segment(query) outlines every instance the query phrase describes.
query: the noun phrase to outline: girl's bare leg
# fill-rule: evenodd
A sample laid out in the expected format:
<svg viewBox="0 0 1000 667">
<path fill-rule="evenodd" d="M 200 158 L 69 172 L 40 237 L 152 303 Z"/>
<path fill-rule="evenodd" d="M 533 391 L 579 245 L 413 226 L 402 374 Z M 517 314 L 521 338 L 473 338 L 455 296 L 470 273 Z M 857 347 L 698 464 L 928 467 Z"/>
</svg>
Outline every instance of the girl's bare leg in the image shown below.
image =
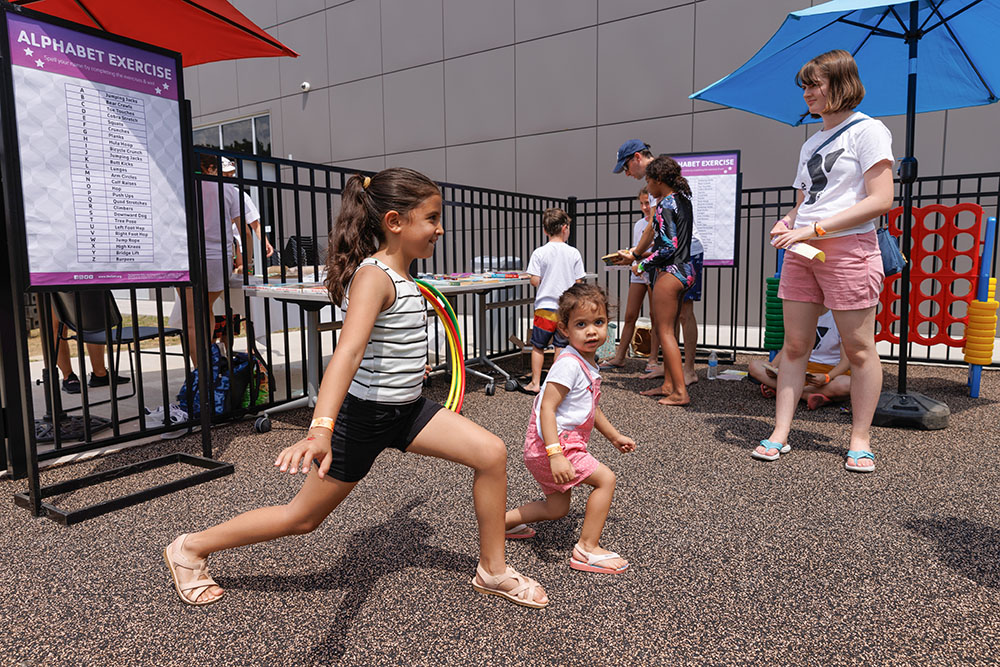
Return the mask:
<svg viewBox="0 0 1000 667">
<path fill-rule="evenodd" d="M 357 484 L 337 481 L 329 476 L 321 479 L 313 465 L 305 482 L 296 496 L 286 505 L 261 508 L 244 513 L 226 522 L 200 532 L 189 534 L 180 547 L 180 555 L 190 561 L 200 561 L 219 551 L 275 539 L 290 535 L 304 534 L 315 530 Z M 223 590 L 216 586 L 200 593 L 198 600 L 203 601 L 222 596 Z"/>
<path fill-rule="evenodd" d="M 664 405 L 687 405 L 690 401 L 684 380 L 682 359 L 675 333 L 675 328 L 680 308 L 680 298 L 684 288 L 679 280 L 668 273 L 664 272 L 658 276 L 654 286 L 653 303 L 657 321 L 657 331 L 660 344 L 663 350 L 665 375 L 662 389 L 663 397 L 658 402 Z"/>
<path fill-rule="evenodd" d="M 546 521 L 556 520 L 566 516 L 570 507 L 571 491 L 547 494 L 545 500 L 532 502 L 506 512 L 505 519 L 505 531 L 518 525 Z"/>
<path fill-rule="evenodd" d="M 851 378 L 850 387 L 852 418 L 852 428 L 850 442 L 850 450 L 871 451 L 870 440 L 870 427 L 877 405 L 882 386 L 882 366 L 875 347 L 874 332 L 875 307 L 863 310 L 841 311 L 833 311 L 835 321 L 840 332 L 843 346 L 851 364 Z M 875 465 L 870 459 L 858 460 L 858 465 L 863 467 Z"/>
<path fill-rule="evenodd" d="M 594 487 L 588 499 L 579 544 L 584 549 L 589 553 L 597 555 L 610 553 L 608 550 L 601 548 L 599 544 L 610 508 L 613 497 L 616 482 L 616 478 L 613 472 L 603 464 L 599 464 L 597 470 L 584 480 L 584 483 Z M 601 561 L 601 566 L 611 569 L 618 569 L 628 563 L 623 559 L 618 558 Z"/>
<path fill-rule="evenodd" d="M 796 407 L 803 391 L 808 360 L 815 341 L 816 321 L 825 308 L 821 304 L 783 300 L 783 314 L 785 333 L 780 370 L 777 381 L 776 408 L 775 426 L 768 439 L 775 443 L 788 444 L 787 440 Z M 773 455 L 776 450 L 757 446 L 757 452 Z"/>
<path fill-rule="evenodd" d="M 474 470 L 473 497 L 479 529 L 480 557 L 479 563 L 490 575 L 499 575 L 505 572 L 505 515 L 507 482 L 506 473 L 506 447 L 499 438 L 466 418 L 447 410 L 440 410 L 420 432 L 406 451 L 444 459 L 466 465 Z M 535 602 L 546 603 L 547 597 L 540 586 L 535 593 Z"/>
<path fill-rule="evenodd" d="M 649 298 L 651 327 L 650 332 L 650 352 L 647 363 L 648 372 L 639 379 L 654 379 L 664 377 L 664 373 L 663 366 L 659 363 L 660 349 L 659 338 L 657 332 L 655 314 L 652 307 L 653 299 L 653 294 L 652 287 L 647 285 L 646 290 Z"/>
<path fill-rule="evenodd" d="M 694 301 L 683 300 L 682 304 L 680 318 L 683 335 L 684 352 L 683 359 L 683 370 L 686 386 L 695 383 L 699 380 L 695 370 L 695 362 L 697 349 L 698 333 L 697 322 L 694 309 Z"/>
<path fill-rule="evenodd" d="M 635 325 L 638 318 L 646 291 L 646 285 L 642 283 L 630 283 L 627 299 L 625 318 L 621 334 L 620 341 L 613 359 L 603 362 L 607 364 L 620 367 L 624 365 L 628 349 L 635 331 Z"/>
</svg>

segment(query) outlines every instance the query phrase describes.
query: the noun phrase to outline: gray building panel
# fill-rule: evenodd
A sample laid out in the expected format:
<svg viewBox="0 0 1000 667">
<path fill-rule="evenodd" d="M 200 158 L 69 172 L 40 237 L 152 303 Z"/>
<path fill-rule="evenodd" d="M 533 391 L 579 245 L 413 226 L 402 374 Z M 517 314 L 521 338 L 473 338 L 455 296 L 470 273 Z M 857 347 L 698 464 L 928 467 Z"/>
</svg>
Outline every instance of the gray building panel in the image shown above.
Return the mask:
<svg viewBox="0 0 1000 667">
<path fill-rule="evenodd" d="M 387 153 L 397 153 L 444 146 L 444 100 L 443 63 L 439 63 L 387 74 L 383 77 L 384 93 L 385 142 Z"/>
<path fill-rule="evenodd" d="M 522 42 L 581 28 L 595 25 L 597 21 L 597 0 L 515 0 L 515 34 L 517 42 Z"/>
<path fill-rule="evenodd" d="M 694 58 L 694 7 L 688 6 L 676 9 L 623 20 L 601 25 L 599 29 L 598 92 L 598 123 L 605 124 L 689 113 L 693 104 L 687 99 L 691 86 L 691 74 Z M 668 49 L 670 56 L 661 58 L 651 55 Z"/>
<path fill-rule="evenodd" d="M 518 45 L 516 55 L 516 113 L 517 133 L 521 135 L 593 126 L 596 122 L 596 29 L 590 28 L 549 37 Z"/>
<path fill-rule="evenodd" d="M 238 81 L 236 61 L 220 61 L 199 66 L 199 83 L 198 88 L 200 96 L 199 103 L 201 115 L 214 113 L 224 110 L 236 109 L 239 105 L 238 96 Z"/>
<path fill-rule="evenodd" d="M 538 194 L 561 198 L 573 195 L 580 197 L 592 197 L 597 195 L 593 175 L 596 164 L 596 127 L 577 130 L 521 137 L 516 139 L 516 179 L 517 191 L 530 194 Z"/>
<path fill-rule="evenodd" d="M 310 16 L 278 25 L 278 37 L 284 44 L 295 44 L 293 48 L 301 55 L 297 58 L 284 57 L 275 59 L 279 62 L 279 83 L 282 96 L 294 95 L 301 92 L 300 84 L 308 80 L 314 90 L 326 87 L 328 83 L 327 48 L 327 38 L 326 23 L 322 16 L 316 17 Z"/>
<path fill-rule="evenodd" d="M 417 170 L 432 179 L 440 181 L 445 180 L 446 172 L 446 157 L 444 148 L 385 155 L 385 167 L 405 167 Z"/>
<path fill-rule="evenodd" d="M 515 141 L 511 138 L 506 140 L 451 146 L 446 149 L 447 167 L 447 181 L 454 183 L 502 190 L 513 191 L 516 185 Z"/>
<path fill-rule="evenodd" d="M 329 81 L 333 85 L 362 78 L 377 76 L 382 73 L 382 56 L 380 30 L 380 10 L 378 2 L 355 0 L 330 9 L 325 12 L 328 39 Z"/>
<path fill-rule="evenodd" d="M 450 58 L 513 44 L 514 40 L 514 0 L 443 0 L 444 35 L 444 57 Z"/>
<path fill-rule="evenodd" d="M 791 179 L 798 150 L 809 131 L 701 102 L 690 102 L 686 96 L 734 70 L 766 42 L 788 13 L 811 3 L 795 0 L 421 0 L 235 0 L 238 9 L 301 53 L 302 57 L 209 64 L 186 70 L 186 87 L 198 127 L 270 110 L 273 154 L 326 162 L 334 160 L 378 166 L 394 162 L 384 155 L 406 154 L 410 164 L 427 164 L 440 178 L 486 186 L 511 187 L 558 196 L 631 195 L 638 182 L 608 173 L 615 149 L 623 140 L 637 136 L 651 143 L 657 151 L 743 150 L 744 187 L 784 185 Z M 924 175 L 994 170 L 1000 139 L 993 129 L 1000 117 L 996 106 L 918 115 L 916 152 Z M 888 118 L 897 155 L 903 152 L 902 119 Z M 303 95 L 298 85 L 309 79 L 313 91 Z"/>
<path fill-rule="evenodd" d="M 272 153 L 284 157 L 291 155 L 297 160 L 322 163 L 331 162 L 331 149 L 329 92 L 326 88 L 303 94 L 281 98 L 281 108 L 283 130 L 281 147 L 279 151 L 272 147 Z"/>
<path fill-rule="evenodd" d="M 381 36 L 384 71 L 389 72 L 405 68 L 441 61 L 443 57 L 443 37 L 442 0 L 381 0 Z"/>
<path fill-rule="evenodd" d="M 236 67 L 238 88 L 237 93 L 239 104 L 246 105 L 268 100 L 275 100 L 281 96 L 279 70 L 280 66 L 277 58 L 256 58 L 235 61 Z"/>
<path fill-rule="evenodd" d="M 384 125 L 382 115 L 382 82 L 380 78 L 375 77 L 331 87 L 329 91 L 330 101 L 330 127 L 332 146 L 332 161 L 337 162 L 344 160 L 385 154 Z"/>
<path fill-rule="evenodd" d="M 447 143 L 451 145 L 514 137 L 515 132 L 514 57 L 514 47 L 506 47 L 445 61 L 445 107 Z"/>
</svg>

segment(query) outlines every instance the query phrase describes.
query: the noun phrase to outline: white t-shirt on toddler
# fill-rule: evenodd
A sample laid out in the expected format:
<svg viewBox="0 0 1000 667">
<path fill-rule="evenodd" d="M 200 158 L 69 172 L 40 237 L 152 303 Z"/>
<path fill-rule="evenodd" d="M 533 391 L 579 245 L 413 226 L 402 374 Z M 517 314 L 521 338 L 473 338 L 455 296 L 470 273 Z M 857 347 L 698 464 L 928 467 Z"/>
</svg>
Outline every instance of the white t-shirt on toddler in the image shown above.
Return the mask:
<svg viewBox="0 0 1000 667">
<path fill-rule="evenodd" d="M 585 272 L 582 257 L 576 248 L 564 242 L 559 241 L 555 242 L 550 241 L 533 251 L 526 270 L 528 274 L 541 277 L 541 281 L 536 291 L 534 309 L 542 308 L 556 310 L 560 296 L 578 280 L 584 278 Z"/>
<path fill-rule="evenodd" d="M 559 433 L 575 428 L 584 422 L 590 414 L 592 403 L 592 395 L 589 388 L 590 384 L 578 361 L 569 356 L 583 357 L 572 346 L 567 346 L 550 368 L 540 393 L 542 397 L 549 383 L 555 383 L 570 389 L 568 393 L 556 410 L 556 424 Z M 542 400 L 537 400 L 534 407 L 538 436 L 542 437 L 540 410 Z M 583 360 L 587 365 L 592 377 L 596 379 L 600 377 L 598 368 Z"/>
<path fill-rule="evenodd" d="M 835 127 L 817 132 L 806 141 L 801 148 L 794 184 L 795 188 L 803 191 L 805 198 L 797 213 L 795 228 L 809 226 L 848 208 L 867 197 L 864 178 L 865 172 L 878 163 L 885 160 L 893 161 L 891 133 L 883 123 L 860 112 L 855 112 Z M 827 238 L 874 231 L 877 218 L 848 229 L 827 233 Z M 815 150 L 844 126 L 859 119 L 863 119 L 845 131 L 827 145 L 814 157 Z"/>
</svg>

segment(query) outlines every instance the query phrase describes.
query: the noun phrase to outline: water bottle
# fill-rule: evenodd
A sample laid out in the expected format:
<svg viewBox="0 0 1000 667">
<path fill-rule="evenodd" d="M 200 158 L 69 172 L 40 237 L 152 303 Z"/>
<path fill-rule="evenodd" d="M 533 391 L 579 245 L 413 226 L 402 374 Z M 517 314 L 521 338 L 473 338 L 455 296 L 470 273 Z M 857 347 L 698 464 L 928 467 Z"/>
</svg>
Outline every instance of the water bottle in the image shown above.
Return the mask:
<svg viewBox="0 0 1000 667">
<path fill-rule="evenodd" d="M 710 353 L 708 361 L 707 378 L 709 380 L 716 380 L 718 376 L 718 358 L 716 353 L 714 350 Z"/>
</svg>

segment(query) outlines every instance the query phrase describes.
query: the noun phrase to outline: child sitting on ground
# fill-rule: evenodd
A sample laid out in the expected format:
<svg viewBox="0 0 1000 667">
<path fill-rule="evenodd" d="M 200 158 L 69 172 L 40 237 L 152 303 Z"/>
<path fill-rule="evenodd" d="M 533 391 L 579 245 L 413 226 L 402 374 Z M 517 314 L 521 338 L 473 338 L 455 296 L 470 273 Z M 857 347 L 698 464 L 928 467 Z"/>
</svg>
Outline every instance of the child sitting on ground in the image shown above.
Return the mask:
<svg viewBox="0 0 1000 667">
<path fill-rule="evenodd" d="M 841 340 L 832 313 L 828 311 L 817 320 L 816 341 L 809 358 L 806 373 L 806 380 L 801 399 L 806 401 L 808 410 L 814 410 L 831 402 L 846 400 L 850 395 L 850 363 L 842 347 Z M 777 384 L 777 374 L 782 356 L 780 352 L 771 363 L 759 359 L 751 362 L 748 369 L 750 376 L 759 381 L 762 395 L 767 398 L 774 398 Z"/>
<path fill-rule="evenodd" d="M 544 352 L 550 342 L 554 345 L 556 357 L 568 343 L 557 330 L 557 318 L 556 311 L 560 298 L 564 291 L 585 276 L 582 258 L 578 250 L 568 244 L 570 218 L 566 212 L 557 208 L 548 208 L 542 214 L 543 228 L 549 242 L 532 252 L 526 272 L 530 275 L 531 284 L 536 288 L 533 325 L 531 337 L 531 382 L 522 388 L 529 393 L 538 394 L 540 387 L 541 374 L 544 363 Z"/>
<path fill-rule="evenodd" d="M 570 345 L 551 367 L 540 395 L 535 399 L 524 445 L 524 463 L 543 489 L 546 498 L 506 512 L 506 537 L 513 539 L 532 537 L 536 532 L 527 523 L 563 518 L 569 511 L 572 488 L 584 483 L 594 487 L 589 497 L 580 538 L 573 550 L 570 567 L 580 571 L 615 574 L 627 570 L 629 563 L 617 554 L 600 548 L 599 542 L 612 500 L 616 480 L 613 472 L 588 453 L 588 441 L 594 426 L 622 453 L 635 450 L 634 441 L 618 432 L 598 408 L 601 381 L 596 363 L 596 351 L 607 339 L 607 297 L 597 285 L 575 284 L 565 291 L 558 303 L 558 327 Z"/>
</svg>

